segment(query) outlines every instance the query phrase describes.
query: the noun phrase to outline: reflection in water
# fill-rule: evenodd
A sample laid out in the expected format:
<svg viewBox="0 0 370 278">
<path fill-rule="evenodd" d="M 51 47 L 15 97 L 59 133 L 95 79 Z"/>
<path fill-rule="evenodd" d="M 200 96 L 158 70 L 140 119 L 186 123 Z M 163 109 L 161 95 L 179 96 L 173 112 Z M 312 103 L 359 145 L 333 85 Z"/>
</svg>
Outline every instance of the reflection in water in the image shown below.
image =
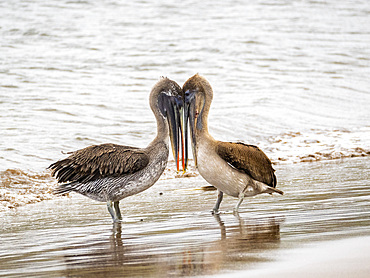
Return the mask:
<svg viewBox="0 0 370 278">
<path fill-rule="evenodd" d="M 258 220 L 254 219 L 244 220 L 241 217 L 239 213 L 234 213 L 235 217 L 238 219 L 239 225 L 236 230 L 240 233 L 239 234 L 235 232 L 233 238 L 236 238 L 238 240 L 244 240 L 248 242 L 248 244 L 263 243 L 275 242 L 280 240 L 280 222 L 275 216 L 273 217 Z M 221 232 L 221 240 L 228 240 L 232 239 L 231 237 L 227 238 L 225 225 L 221 218 L 219 214 L 215 214 L 214 216 L 220 226 Z"/>
<path fill-rule="evenodd" d="M 226 215 L 223 221 L 220 215 L 210 216 L 203 216 L 204 226 L 193 225 L 190 229 L 184 229 L 173 234 L 169 233 L 164 234 L 159 230 L 153 231 L 149 234 L 130 235 L 123 233 L 121 223 L 113 223 L 112 232 L 109 238 L 99 240 L 72 250 L 74 255 L 65 256 L 65 262 L 67 269 L 65 275 L 70 276 L 89 274 L 97 276 L 111 276 L 118 275 L 127 277 L 148 276 L 184 276 L 214 274 L 225 268 L 232 269 L 245 269 L 249 264 L 267 260 L 264 252 L 279 247 L 280 237 L 280 221 L 274 217 L 262 219 L 243 219 L 238 215 L 234 216 Z"/>
<path fill-rule="evenodd" d="M 227 228 L 219 215 L 214 215 L 220 227 L 221 233 L 221 239 L 219 242 L 215 242 L 215 247 L 220 249 L 219 252 L 221 254 L 220 263 L 227 263 L 231 265 L 237 261 L 245 263 L 251 263 L 268 260 L 264 256 L 263 251 L 278 248 L 280 241 L 280 222 L 283 222 L 275 217 L 259 219 L 242 219 L 238 213 L 234 216 L 237 218 L 239 225 L 232 226 Z"/>
<path fill-rule="evenodd" d="M 113 261 L 115 265 L 119 265 L 123 263 L 125 259 L 124 253 L 125 255 L 125 251 L 122 239 L 122 230 L 121 223 L 113 223 L 112 234 L 110 238 L 110 244 L 111 248 L 112 260 Z"/>
</svg>

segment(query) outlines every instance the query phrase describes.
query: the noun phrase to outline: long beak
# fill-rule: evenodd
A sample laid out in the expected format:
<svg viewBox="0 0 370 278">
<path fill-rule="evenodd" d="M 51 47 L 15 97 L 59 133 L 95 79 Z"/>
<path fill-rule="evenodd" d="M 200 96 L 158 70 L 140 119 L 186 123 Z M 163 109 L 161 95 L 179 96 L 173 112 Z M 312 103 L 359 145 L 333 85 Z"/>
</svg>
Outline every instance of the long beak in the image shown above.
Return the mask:
<svg viewBox="0 0 370 278">
<path fill-rule="evenodd" d="M 177 106 L 179 114 L 178 121 L 180 129 L 181 138 L 179 139 L 181 144 L 181 148 L 182 168 L 184 173 L 185 173 L 187 169 L 187 137 L 184 137 L 184 129 L 187 128 L 187 124 L 188 123 L 184 124 L 184 120 L 183 116 L 184 112 L 184 104 L 183 99 L 184 98 L 180 97 L 178 98 L 177 99 Z"/>
<path fill-rule="evenodd" d="M 179 165 L 179 158 L 180 144 L 182 149 L 182 153 L 184 152 L 183 139 L 183 135 L 181 129 L 181 120 L 180 111 L 182 107 L 182 103 L 180 99 L 174 96 L 170 96 L 166 104 L 167 115 L 167 119 L 169 126 L 169 132 L 173 156 L 176 162 L 177 171 L 179 171 L 180 166 Z M 182 154 L 182 158 L 183 170 L 185 167 L 184 156 Z"/>
<path fill-rule="evenodd" d="M 182 168 L 184 173 L 186 172 L 186 168 L 185 164 L 184 155 L 185 149 L 187 152 L 187 147 L 184 143 L 183 128 L 184 130 L 182 118 L 183 113 L 184 105 L 183 99 L 181 95 L 177 95 L 179 96 L 174 97 L 176 105 L 175 104 L 176 110 L 175 114 L 176 116 L 176 122 L 178 129 L 177 137 L 179 142 L 178 146 L 177 147 L 177 154 L 180 152 L 179 147 L 180 143 L 181 145 L 181 152 Z M 177 159 L 177 166 L 179 163 L 179 159 Z M 177 169 L 179 172 L 179 167 Z"/>
<path fill-rule="evenodd" d="M 185 92 L 184 97 L 184 101 L 183 124 L 183 131 L 184 135 L 183 136 L 185 139 L 185 167 L 189 166 L 188 165 L 188 134 L 187 136 L 188 130 L 188 121 L 189 121 L 191 141 L 192 145 L 193 158 L 194 158 L 195 165 L 197 168 L 197 164 L 196 141 L 195 130 L 197 118 L 196 117 L 195 96 L 195 92 L 189 90 Z"/>
</svg>

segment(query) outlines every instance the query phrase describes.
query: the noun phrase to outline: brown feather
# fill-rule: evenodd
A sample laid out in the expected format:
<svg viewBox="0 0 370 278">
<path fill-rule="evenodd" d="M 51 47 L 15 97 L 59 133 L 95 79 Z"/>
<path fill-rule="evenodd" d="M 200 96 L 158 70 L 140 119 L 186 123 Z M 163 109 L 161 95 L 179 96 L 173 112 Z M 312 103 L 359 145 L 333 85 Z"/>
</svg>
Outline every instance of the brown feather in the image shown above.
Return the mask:
<svg viewBox="0 0 370 278">
<path fill-rule="evenodd" d="M 100 145 L 94 145 L 74 152 L 68 157 L 52 164 L 48 167 L 52 170 L 52 175 L 55 176 L 60 183 L 69 182 L 77 182 L 84 183 L 108 176 L 116 176 L 126 174 L 131 174 L 145 168 L 149 161 L 149 157 L 144 152 L 137 148 L 112 144 L 102 144 Z"/>
<path fill-rule="evenodd" d="M 264 152 L 260 150 L 257 146 L 252 145 L 248 145 L 243 143 L 219 142 L 216 147 L 216 151 L 219 156 L 235 168 L 246 173 L 254 179 L 260 182 L 262 182 L 272 187 L 276 187 L 277 182 L 272 165 L 270 159 L 266 156 Z"/>
</svg>

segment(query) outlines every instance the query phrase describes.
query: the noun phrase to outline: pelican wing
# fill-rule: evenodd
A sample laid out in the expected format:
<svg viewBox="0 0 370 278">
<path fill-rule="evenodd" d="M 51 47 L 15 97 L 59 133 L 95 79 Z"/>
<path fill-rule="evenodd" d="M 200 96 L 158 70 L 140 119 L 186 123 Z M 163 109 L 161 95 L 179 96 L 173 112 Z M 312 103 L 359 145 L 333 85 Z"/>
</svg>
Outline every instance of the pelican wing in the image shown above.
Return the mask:
<svg viewBox="0 0 370 278">
<path fill-rule="evenodd" d="M 266 156 L 264 152 L 260 150 L 257 146 L 252 145 L 248 145 L 243 143 L 219 142 L 216 147 L 216 151 L 218 155 L 233 167 L 239 170 L 244 172 L 250 176 L 257 181 L 262 182 L 272 187 L 276 187 L 276 177 L 270 159 Z"/>
<path fill-rule="evenodd" d="M 115 176 L 134 173 L 146 167 L 149 162 L 149 157 L 140 149 L 133 147 L 110 144 L 103 144 L 99 145 L 94 145 L 74 152 L 68 157 L 52 164 L 48 167 L 52 170 L 52 175 L 55 176 L 60 183 L 69 182 L 77 182 L 84 183 L 108 176 Z"/>
</svg>

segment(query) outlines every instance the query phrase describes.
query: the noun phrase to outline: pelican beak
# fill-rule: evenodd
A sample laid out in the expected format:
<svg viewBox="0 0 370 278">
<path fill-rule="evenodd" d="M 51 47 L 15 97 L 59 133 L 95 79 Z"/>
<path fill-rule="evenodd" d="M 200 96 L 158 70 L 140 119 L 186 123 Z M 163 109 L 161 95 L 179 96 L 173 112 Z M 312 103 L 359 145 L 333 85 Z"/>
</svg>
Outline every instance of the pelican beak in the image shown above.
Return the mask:
<svg viewBox="0 0 370 278">
<path fill-rule="evenodd" d="M 183 136 L 185 139 L 185 169 L 188 165 L 188 126 L 187 124 L 189 120 L 191 141 L 192 145 L 193 158 L 194 158 L 195 165 L 197 168 L 197 163 L 196 142 L 195 129 L 197 122 L 196 108 L 195 97 L 195 93 L 197 93 L 193 90 L 187 90 L 184 94 L 183 124 Z"/>
<path fill-rule="evenodd" d="M 184 129 L 187 128 L 187 123 L 185 126 L 184 123 L 183 119 L 184 109 L 184 104 L 183 97 L 184 96 L 180 95 L 176 98 L 176 105 L 178 113 L 177 122 L 180 128 L 179 132 L 180 136 L 179 140 L 181 143 L 181 149 L 182 165 L 183 173 L 185 173 L 187 169 L 187 139 L 184 135 Z"/>
<path fill-rule="evenodd" d="M 181 116 L 180 116 L 182 108 L 182 101 L 181 97 L 175 96 L 169 96 L 166 102 L 167 119 L 169 126 L 169 133 L 173 155 L 176 162 L 177 171 L 179 171 L 180 157 L 179 159 L 180 146 L 181 144 L 182 152 L 181 150 L 182 156 L 182 161 L 183 169 L 185 169 L 184 156 L 183 154 L 184 152 L 183 136 L 181 124 Z"/>
</svg>

